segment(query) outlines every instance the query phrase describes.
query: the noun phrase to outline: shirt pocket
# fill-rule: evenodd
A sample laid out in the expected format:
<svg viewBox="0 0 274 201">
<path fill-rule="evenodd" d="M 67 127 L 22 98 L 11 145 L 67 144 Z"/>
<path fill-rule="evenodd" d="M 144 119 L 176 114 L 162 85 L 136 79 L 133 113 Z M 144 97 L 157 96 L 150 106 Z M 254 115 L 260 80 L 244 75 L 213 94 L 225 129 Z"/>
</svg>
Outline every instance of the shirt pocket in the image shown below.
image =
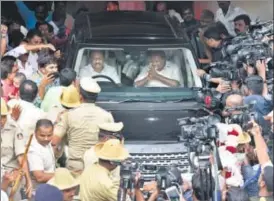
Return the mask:
<svg viewBox="0 0 274 201">
<path fill-rule="evenodd" d="M 13 147 L 8 145 L 2 145 L 1 143 L 1 157 L 13 155 Z"/>
</svg>

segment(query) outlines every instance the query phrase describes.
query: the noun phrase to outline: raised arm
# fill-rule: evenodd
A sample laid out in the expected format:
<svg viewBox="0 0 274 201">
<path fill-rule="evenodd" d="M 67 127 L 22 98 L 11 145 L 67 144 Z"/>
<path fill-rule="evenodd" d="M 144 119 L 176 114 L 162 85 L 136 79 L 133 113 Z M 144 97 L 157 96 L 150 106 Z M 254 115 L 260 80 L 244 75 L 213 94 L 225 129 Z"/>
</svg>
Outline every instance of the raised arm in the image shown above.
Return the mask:
<svg viewBox="0 0 274 201">
<path fill-rule="evenodd" d="M 15 1 L 15 3 L 18 9 L 18 11 L 25 22 L 27 25 L 27 21 L 30 20 L 28 19 L 34 17 L 34 12 L 29 9 L 25 4 L 23 1 Z"/>
</svg>

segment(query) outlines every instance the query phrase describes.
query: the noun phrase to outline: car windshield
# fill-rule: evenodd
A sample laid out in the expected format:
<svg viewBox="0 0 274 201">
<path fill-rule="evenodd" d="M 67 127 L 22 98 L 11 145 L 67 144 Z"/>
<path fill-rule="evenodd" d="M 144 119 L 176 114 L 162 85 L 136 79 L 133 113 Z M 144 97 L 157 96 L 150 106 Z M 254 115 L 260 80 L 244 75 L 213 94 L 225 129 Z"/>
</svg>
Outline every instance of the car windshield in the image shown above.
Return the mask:
<svg viewBox="0 0 274 201">
<path fill-rule="evenodd" d="M 74 69 L 75 69 L 79 78 L 87 76 L 96 79 L 103 91 L 100 93 L 99 100 L 110 101 L 124 101 L 129 100 L 134 101 L 173 100 L 185 98 L 189 98 L 184 89 L 195 87 L 201 87 L 201 82 L 196 73 L 197 67 L 191 51 L 186 48 L 147 48 L 142 50 L 133 47 L 125 49 L 121 48 L 97 48 L 83 47 L 78 51 Z"/>
</svg>

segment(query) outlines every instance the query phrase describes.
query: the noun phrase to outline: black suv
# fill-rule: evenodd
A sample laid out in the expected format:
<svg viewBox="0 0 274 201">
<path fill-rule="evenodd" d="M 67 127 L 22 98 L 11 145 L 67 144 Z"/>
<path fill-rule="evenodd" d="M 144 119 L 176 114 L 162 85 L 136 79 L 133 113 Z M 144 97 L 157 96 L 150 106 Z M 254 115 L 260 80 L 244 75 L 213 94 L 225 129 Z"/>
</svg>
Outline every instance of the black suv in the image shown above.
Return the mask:
<svg viewBox="0 0 274 201">
<path fill-rule="evenodd" d="M 104 65 L 115 70 L 115 75 L 119 80 L 118 84 L 110 74 L 104 76 L 100 75 L 95 78 L 101 86 L 102 90 L 98 98 L 97 104 L 106 110 L 111 111 L 116 121 L 122 121 L 124 125 L 123 134 L 126 140 L 126 145 L 132 156 L 133 161 L 138 162 L 143 174 L 153 176 L 160 166 L 169 166 L 175 163 L 182 172 L 187 172 L 189 166 L 186 148 L 178 138 L 181 130 L 177 123 L 177 118 L 190 117 L 198 117 L 207 115 L 196 101 L 194 87 L 201 87 L 202 84 L 196 73 L 198 63 L 192 47 L 183 29 L 169 16 L 159 13 L 151 12 L 128 11 L 124 12 L 105 12 L 93 14 L 88 13 L 80 16 L 75 20 L 75 27 L 72 33 L 67 49 L 67 65 L 75 69 L 79 76 L 89 76 L 89 73 L 79 73 L 84 69 L 92 69 L 91 53 L 95 50 L 104 51 Z M 136 87 L 135 82 L 141 74 L 146 74 L 145 69 L 151 64 L 147 52 L 160 51 L 165 53 L 165 65 L 171 67 L 164 73 L 177 77 L 180 84 L 176 87 L 168 87 L 161 83 L 151 81 L 150 85 L 142 87 Z"/>
</svg>

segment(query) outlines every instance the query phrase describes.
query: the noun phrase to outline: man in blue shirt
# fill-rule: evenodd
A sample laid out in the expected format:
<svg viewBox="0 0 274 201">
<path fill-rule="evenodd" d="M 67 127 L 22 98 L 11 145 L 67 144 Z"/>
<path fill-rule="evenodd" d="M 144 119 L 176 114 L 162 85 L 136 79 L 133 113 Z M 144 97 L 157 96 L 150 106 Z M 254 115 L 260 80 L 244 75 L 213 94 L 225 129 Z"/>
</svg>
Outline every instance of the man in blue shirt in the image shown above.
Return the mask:
<svg viewBox="0 0 274 201">
<path fill-rule="evenodd" d="M 263 116 L 265 116 L 271 112 L 273 108 L 273 106 L 272 99 L 268 97 L 264 97 L 263 95 L 264 83 L 263 79 L 259 76 L 255 75 L 251 75 L 253 76 L 249 76 L 245 81 L 246 87 L 248 91 L 248 93 L 246 97 L 244 99 L 244 104 L 251 104 L 249 103 L 253 102 L 257 103 L 254 106 L 253 110 L 257 112 Z"/>
<path fill-rule="evenodd" d="M 23 19 L 26 25 L 27 30 L 35 28 L 36 23 L 39 21 L 51 21 L 52 17 L 52 12 L 49 12 L 47 6 L 45 2 L 40 2 L 38 3 L 33 11 L 28 8 L 23 1 L 15 1 L 15 3 L 18 9 L 18 11 Z"/>
</svg>

